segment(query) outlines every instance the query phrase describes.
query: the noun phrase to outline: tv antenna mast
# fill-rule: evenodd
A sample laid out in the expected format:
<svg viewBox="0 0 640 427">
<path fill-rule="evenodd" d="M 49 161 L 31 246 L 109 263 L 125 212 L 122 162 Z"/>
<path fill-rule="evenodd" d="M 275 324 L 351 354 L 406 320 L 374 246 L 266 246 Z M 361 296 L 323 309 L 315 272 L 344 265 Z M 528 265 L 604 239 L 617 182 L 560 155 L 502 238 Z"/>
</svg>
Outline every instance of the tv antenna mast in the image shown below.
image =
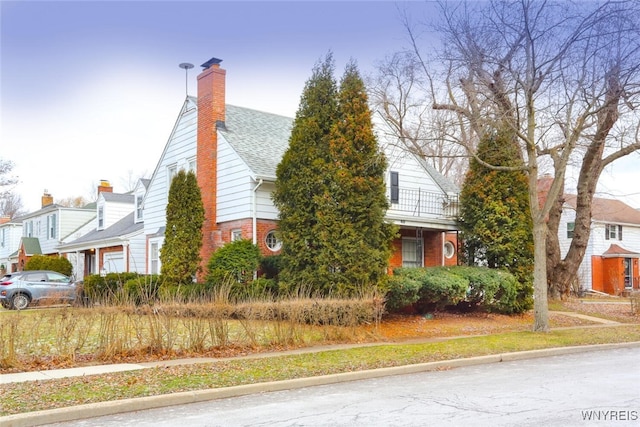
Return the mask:
<svg viewBox="0 0 640 427">
<path fill-rule="evenodd" d="M 194 65 L 190 63 L 180 63 L 179 66 L 179 68 L 181 68 L 185 70 L 185 91 L 187 97 L 188 95 L 188 70 L 194 68 Z"/>
</svg>

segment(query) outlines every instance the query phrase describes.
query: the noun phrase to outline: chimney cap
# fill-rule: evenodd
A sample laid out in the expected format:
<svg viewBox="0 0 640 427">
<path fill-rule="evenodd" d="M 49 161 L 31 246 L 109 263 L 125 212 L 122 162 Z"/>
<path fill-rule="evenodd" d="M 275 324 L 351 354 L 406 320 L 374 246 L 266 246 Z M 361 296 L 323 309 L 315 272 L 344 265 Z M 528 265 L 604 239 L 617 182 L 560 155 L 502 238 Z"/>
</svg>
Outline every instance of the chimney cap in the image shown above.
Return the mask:
<svg viewBox="0 0 640 427">
<path fill-rule="evenodd" d="M 222 61 L 223 60 L 214 57 L 209 60 L 201 65 L 202 68 L 203 66 L 203 70 L 205 70 L 209 68 L 213 65 L 219 65 Z"/>
</svg>

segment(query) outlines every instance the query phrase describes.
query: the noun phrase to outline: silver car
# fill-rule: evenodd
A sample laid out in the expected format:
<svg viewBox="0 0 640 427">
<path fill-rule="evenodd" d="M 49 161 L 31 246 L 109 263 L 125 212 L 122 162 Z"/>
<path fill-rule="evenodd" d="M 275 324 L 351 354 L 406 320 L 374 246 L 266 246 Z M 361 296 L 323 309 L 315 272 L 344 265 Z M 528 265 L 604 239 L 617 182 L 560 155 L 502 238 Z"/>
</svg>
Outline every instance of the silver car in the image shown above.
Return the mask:
<svg viewBox="0 0 640 427">
<path fill-rule="evenodd" d="M 20 310 L 27 308 L 31 304 L 35 304 L 43 302 L 55 303 L 62 302 L 70 303 L 76 300 L 76 285 L 74 281 L 67 276 L 54 271 L 40 270 L 35 270 L 31 271 L 24 271 L 5 274 L 0 281 L 0 303 L 4 308 Z"/>
</svg>

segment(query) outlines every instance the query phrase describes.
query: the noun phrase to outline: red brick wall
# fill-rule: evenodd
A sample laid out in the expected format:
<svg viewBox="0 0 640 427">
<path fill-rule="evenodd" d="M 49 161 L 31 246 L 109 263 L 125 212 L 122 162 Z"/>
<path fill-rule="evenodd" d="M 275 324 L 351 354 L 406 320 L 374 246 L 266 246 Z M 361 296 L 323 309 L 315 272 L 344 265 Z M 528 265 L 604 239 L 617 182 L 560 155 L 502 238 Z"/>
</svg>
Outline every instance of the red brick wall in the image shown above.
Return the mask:
<svg viewBox="0 0 640 427">
<path fill-rule="evenodd" d="M 443 265 L 443 246 L 446 241 L 450 241 L 454 246 L 456 250 L 456 254 L 451 258 L 444 258 L 444 265 L 457 265 L 457 237 L 456 233 L 444 233 L 440 231 L 433 231 L 423 230 L 423 240 L 424 256 L 423 265 L 427 267 Z M 390 259 L 389 265 L 390 271 L 394 268 L 402 266 L 402 237 L 409 237 L 416 238 L 416 230 L 400 230 L 401 237 L 394 240 L 393 245 L 393 253 Z"/>
<path fill-rule="evenodd" d="M 242 231 L 242 238 L 244 239 L 253 240 L 253 223 L 251 218 L 233 221 L 218 224 L 220 237 L 219 244 L 215 247 L 217 248 L 231 241 L 231 231 L 239 229 Z M 271 231 L 277 229 L 277 221 L 267 220 L 263 220 L 257 219 L 257 245 L 264 256 L 279 254 L 279 251 L 275 252 L 270 250 L 266 245 L 265 240 L 267 234 Z"/>
<path fill-rule="evenodd" d="M 201 190 L 205 213 L 205 220 L 203 226 L 203 245 L 201 249 L 201 255 L 204 266 L 217 246 L 221 244 L 222 238 L 216 223 L 217 155 L 217 135 L 216 122 L 225 120 L 225 83 L 226 71 L 220 68 L 220 64 L 213 64 L 198 76 L 198 118 L 197 141 L 197 180 Z"/>
</svg>

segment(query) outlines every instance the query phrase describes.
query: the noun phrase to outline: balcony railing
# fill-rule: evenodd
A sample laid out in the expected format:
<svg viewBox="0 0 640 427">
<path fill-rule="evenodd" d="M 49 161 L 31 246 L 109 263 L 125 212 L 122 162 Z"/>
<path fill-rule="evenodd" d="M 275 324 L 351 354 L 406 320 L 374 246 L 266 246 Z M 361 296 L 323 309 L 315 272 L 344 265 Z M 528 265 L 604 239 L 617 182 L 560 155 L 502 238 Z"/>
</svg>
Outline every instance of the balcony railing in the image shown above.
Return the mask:
<svg viewBox="0 0 640 427">
<path fill-rule="evenodd" d="M 412 216 L 421 217 L 427 216 L 445 218 L 454 218 L 458 216 L 458 194 L 450 195 L 430 192 L 418 189 L 406 189 L 400 188 L 398 191 L 398 199 L 397 203 L 391 202 L 390 209 L 403 212 Z"/>
</svg>

